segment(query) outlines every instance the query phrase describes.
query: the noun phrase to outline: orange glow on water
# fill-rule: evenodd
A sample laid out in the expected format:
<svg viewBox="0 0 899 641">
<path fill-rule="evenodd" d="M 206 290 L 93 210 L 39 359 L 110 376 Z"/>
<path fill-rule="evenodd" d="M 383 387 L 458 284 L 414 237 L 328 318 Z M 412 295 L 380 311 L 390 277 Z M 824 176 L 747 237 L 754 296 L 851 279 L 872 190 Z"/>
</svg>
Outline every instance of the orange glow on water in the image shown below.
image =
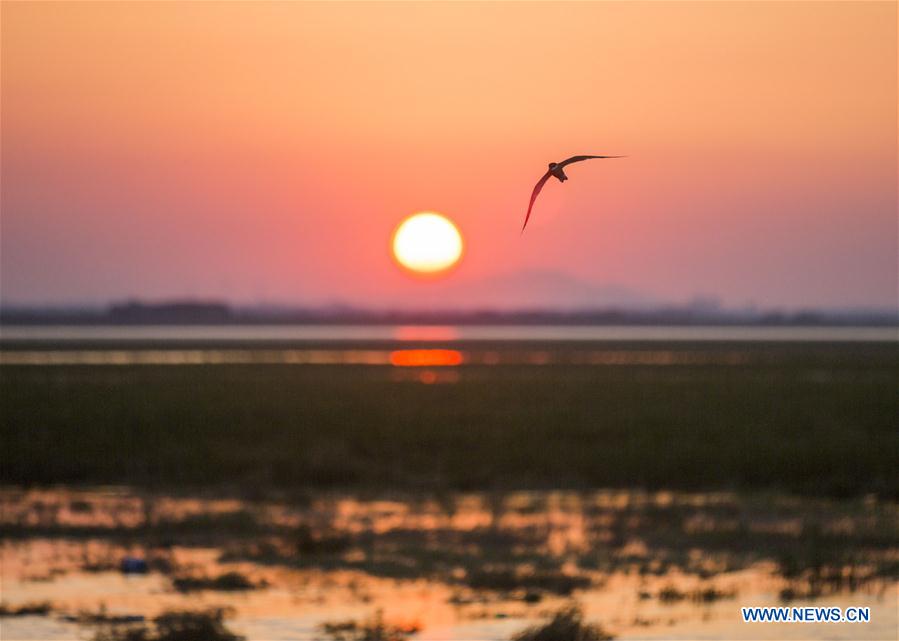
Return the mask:
<svg viewBox="0 0 899 641">
<path fill-rule="evenodd" d="M 454 366 L 462 364 L 463 360 L 462 353 L 456 350 L 436 349 L 414 349 L 410 350 L 397 350 L 390 353 L 390 362 L 393 366 L 404 367 L 427 367 Z"/>
</svg>

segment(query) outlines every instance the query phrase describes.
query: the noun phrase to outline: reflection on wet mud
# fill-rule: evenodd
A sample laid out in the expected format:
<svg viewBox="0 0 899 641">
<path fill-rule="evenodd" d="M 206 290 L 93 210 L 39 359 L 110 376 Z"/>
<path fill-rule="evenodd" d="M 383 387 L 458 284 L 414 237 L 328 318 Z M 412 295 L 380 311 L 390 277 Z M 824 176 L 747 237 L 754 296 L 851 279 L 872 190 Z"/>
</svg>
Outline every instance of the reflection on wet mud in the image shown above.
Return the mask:
<svg viewBox="0 0 899 641">
<path fill-rule="evenodd" d="M 385 629 L 405 629 L 415 639 L 508 639 L 575 602 L 582 605 L 585 619 L 620 638 L 651 633 L 685 637 L 735 620 L 741 604 L 815 602 L 869 604 L 879 613 L 878 626 L 895 622 L 898 508 L 889 502 L 797 499 L 789 496 L 620 491 L 484 493 L 358 497 L 339 494 L 285 494 L 269 501 L 150 494 L 118 490 L 7 490 L 1 492 L 4 638 L 71 638 L 74 629 L 83 637 L 106 617 L 140 617 L 147 622 L 167 611 L 216 606 L 234 608 L 229 627 L 251 639 L 321 639 L 326 625 L 344 625 L 342 634 L 355 634 L 381 610 Z"/>
</svg>

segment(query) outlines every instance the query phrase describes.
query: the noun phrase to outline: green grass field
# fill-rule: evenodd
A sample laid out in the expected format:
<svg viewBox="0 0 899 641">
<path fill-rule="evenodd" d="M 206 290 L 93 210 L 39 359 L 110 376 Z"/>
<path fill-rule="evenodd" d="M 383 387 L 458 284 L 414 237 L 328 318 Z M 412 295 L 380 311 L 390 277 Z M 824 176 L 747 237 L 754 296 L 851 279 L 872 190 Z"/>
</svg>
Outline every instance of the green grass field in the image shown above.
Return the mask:
<svg viewBox="0 0 899 641">
<path fill-rule="evenodd" d="M 236 488 L 306 487 L 448 489 L 633 487 L 699 489 L 775 490 L 835 496 L 875 493 L 889 498 L 899 495 L 895 464 L 899 457 L 899 361 L 895 344 L 542 345 L 549 350 L 603 349 L 736 350 L 747 356 L 740 365 L 462 365 L 456 381 L 424 385 L 404 369 L 380 366 L 272 365 L 152 366 L 2 366 L 2 482 L 18 484 L 126 484 L 148 487 L 214 486 Z"/>
</svg>

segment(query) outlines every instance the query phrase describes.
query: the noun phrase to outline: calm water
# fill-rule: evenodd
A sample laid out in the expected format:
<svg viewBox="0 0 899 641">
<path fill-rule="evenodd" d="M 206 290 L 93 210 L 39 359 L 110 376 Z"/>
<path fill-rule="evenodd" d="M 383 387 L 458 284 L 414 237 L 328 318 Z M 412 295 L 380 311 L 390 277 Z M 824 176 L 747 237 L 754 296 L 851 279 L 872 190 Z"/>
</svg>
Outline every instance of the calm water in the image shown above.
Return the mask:
<svg viewBox="0 0 899 641">
<path fill-rule="evenodd" d="M 899 327 L 834 327 L 692 326 L 590 326 L 476 325 L 454 326 L 362 325 L 347 326 L 321 325 L 279 326 L 0 326 L 0 340 L 37 342 L 46 341 L 220 341 L 340 341 L 353 342 L 376 341 L 631 341 L 748 341 L 899 342 Z"/>
<path fill-rule="evenodd" d="M 846 327 L 701 327 L 697 326 L 657 327 L 610 326 L 356 326 L 39 326 L 4 327 L 0 332 L 0 365 L 213 365 L 238 364 L 391 366 L 434 367 L 463 365 L 589 365 L 596 366 L 639 365 L 657 366 L 680 365 L 744 365 L 763 357 L 753 346 L 765 343 L 899 343 L 898 328 Z M 725 349 L 712 343 L 728 343 Z"/>
</svg>

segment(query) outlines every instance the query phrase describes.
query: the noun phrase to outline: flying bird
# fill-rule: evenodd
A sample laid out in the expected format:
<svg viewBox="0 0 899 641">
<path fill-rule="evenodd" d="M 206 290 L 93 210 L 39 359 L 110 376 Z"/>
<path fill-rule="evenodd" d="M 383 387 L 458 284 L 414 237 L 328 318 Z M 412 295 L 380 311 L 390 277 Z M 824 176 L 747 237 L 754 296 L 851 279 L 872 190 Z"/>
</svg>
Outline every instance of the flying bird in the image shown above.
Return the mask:
<svg viewBox="0 0 899 641">
<path fill-rule="evenodd" d="M 600 159 L 621 158 L 626 156 L 577 155 L 569 158 L 559 163 L 549 163 L 548 170 L 539 180 L 536 184 L 533 190 L 522 230 L 522 234 L 529 219 L 534 204 L 544 185 L 550 177 L 554 177 L 563 182 L 568 179 L 563 169 L 568 165 L 578 162 L 590 159 Z"/>
</svg>

